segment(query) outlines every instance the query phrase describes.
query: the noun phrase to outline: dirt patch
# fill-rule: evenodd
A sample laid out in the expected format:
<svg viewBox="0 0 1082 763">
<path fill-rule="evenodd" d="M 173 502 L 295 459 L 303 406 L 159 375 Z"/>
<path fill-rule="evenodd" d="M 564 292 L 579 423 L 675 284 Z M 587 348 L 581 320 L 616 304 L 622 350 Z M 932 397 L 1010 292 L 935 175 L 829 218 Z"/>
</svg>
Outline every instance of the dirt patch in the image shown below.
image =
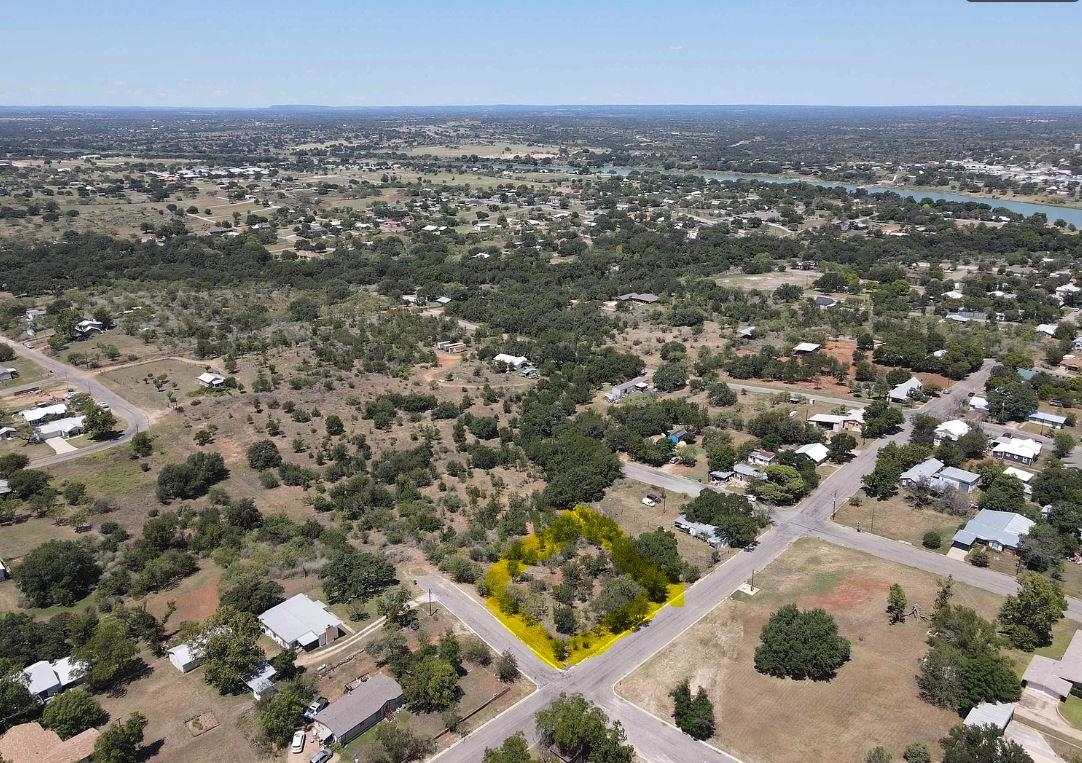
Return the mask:
<svg viewBox="0 0 1082 763">
<path fill-rule="evenodd" d="M 861 578 L 848 576 L 838 581 L 829 593 L 801 599 L 802 606 L 823 608 L 830 612 L 846 611 L 858 607 L 867 606 L 871 600 L 880 601 L 885 601 L 885 595 L 891 585 L 885 581 L 877 578 Z"/>
</svg>

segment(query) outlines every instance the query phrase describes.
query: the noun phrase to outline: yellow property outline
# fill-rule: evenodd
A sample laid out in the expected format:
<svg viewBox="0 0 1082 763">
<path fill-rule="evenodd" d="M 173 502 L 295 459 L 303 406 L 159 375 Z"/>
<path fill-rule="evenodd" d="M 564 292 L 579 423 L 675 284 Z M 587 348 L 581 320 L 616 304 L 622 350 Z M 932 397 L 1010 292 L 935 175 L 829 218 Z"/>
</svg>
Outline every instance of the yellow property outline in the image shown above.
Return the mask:
<svg viewBox="0 0 1082 763">
<path fill-rule="evenodd" d="M 512 580 L 508 567 L 509 558 L 502 558 L 490 567 L 485 577 L 488 594 L 485 599 L 487 608 L 502 624 L 545 663 L 557 669 L 562 669 L 602 653 L 638 627 L 615 632 L 600 624 L 589 630 L 574 634 L 568 638 L 568 658 L 564 664 L 556 659 L 554 649 L 555 638 L 537 621 L 522 613 L 508 614 L 501 609 L 496 595 Z M 543 529 L 540 534 L 529 535 L 521 540 L 521 549 L 535 556 L 536 561 L 543 561 L 559 551 L 565 544 L 548 538 Z M 685 583 L 668 584 L 668 594 L 664 602 L 650 602 L 641 623 L 649 622 L 665 605 L 684 606 Z M 611 528 L 623 535 L 622 530 L 610 519 L 602 517 L 589 507 L 579 506 L 563 514 L 575 518 L 582 529 L 597 521 L 611 523 Z M 602 539 L 599 545 L 606 548 L 610 545 Z M 586 538 L 596 544 L 596 539 Z"/>
</svg>

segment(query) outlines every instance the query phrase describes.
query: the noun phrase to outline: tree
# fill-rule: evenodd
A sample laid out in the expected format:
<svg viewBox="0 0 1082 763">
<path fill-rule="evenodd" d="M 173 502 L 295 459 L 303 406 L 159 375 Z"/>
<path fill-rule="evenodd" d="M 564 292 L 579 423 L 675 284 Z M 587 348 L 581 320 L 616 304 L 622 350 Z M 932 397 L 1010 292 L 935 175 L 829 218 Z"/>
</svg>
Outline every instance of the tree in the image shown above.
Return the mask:
<svg viewBox="0 0 1082 763">
<path fill-rule="evenodd" d="M 687 381 L 687 370 L 685 366 L 682 362 L 670 362 L 668 363 L 662 363 L 653 374 L 652 381 L 655 387 L 662 392 L 671 392 L 680 389 L 686 385 Z"/>
<path fill-rule="evenodd" d="M 303 714 L 316 692 L 310 681 L 293 680 L 283 683 L 279 683 L 272 697 L 260 705 L 258 715 L 262 735 L 272 747 L 278 748 L 288 743 L 296 729 L 303 723 Z"/>
<path fill-rule="evenodd" d="M 137 763 L 147 721 L 146 717 L 138 712 L 134 712 L 126 721 L 114 723 L 108 726 L 96 741 L 92 758 L 93 763 Z"/>
<path fill-rule="evenodd" d="M 332 551 L 327 562 L 321 570 L 320 575 L 324 591 L 331 603 L 336 603 L 357 600 L 365 601 L 381 592 L 395 582 L 395 571 L 393 565 L 381 556 L 365 551 L 359 551 L 349 546 L 342 546 Z"/>
<path fill-rule="evenodd" d="M 1051 628 L 1061 619 L 1067 608 L 1066 598 L 1058 584 L 1039 573 L 1029 572 L 1019 576 L 1020 589 L 1017 595 L 1009 596 L 1002 606 L 999 617 L 1008 640 L 1017 648 L 1028 651 L 1051 644 Z"/>
<path fill-rule="evenodd" d="M 1037 393 L 1028 385 L 1018 382 L 1007 382 L 991 389 L 987 395 L 989 410 L 1000 422 L 1012 421 L 1024 421 L 1028 415 L 1038 407 L 1038 400 Z"/>
<path fill-rule="evenodd" d="M 31 695 L 28 690 L 26 681 L 21 666 L 5 660 L 0 662 L 0 728 L 6 728 L 9 721 L 37 711 L 39 704 L 37 698 Z"/>
<path fill-rule="evenodd" d="M 247 459 L 249 466 L 253 469 L 260 471 L 280 466 L 283 460 L 279 450 L 273 441 L 264 439 L 256 442 L 249 446 L 247 450 Z"/>
<path fill-rule="evenodd" d="M 892 584 L 889 589 L 887 610 L 891 624 L 904 622 L 907 614 L 907 598 L 905 592 L 899 584 Z"/>
<path fill-rule="evenodd" d="M 845 463 L 852 459 L 852 451 L 857 445 L 856 439 L 850 434 L 846 432 L 840 432 L 831 439 L 828 448 L 828 457 L 831 462 L 836 463 Z"/>
<path fill-rule="evenodd" d="M 1019 479 L 1008 474 L 1001 473 L 993 479 L 987 489 L 983 491 L 978 503 L 981 509 L 1008 512 L 1017 512 L 1025 504 L 1024 485 Z"/>
<path fill-rule="evenodd" d="M 910 443 L 914 444 L 923 445 L 931 447 L 936 439 L 935 435 L 935 431 L 941 422 L 937 419 L 926 414 L 917 414 L 911 418 L 912 427 L 910 438 Z"/>
<path fill-rule="evenodd" d="M 91 439 L 98 440 L 112 437 L 116 435 L 117 418 L 111 411 L 93 403 L 85 409 L 83 427 L 85 433 Z"/>
<path fill-rule="evenodd" d="M 403 695 L 406 703 L 411 709 L 423 712 L 431 712 L 447 709 L 455 702 L 458 692 L 458 676 L 453 664 L 437 655 L 430 654 L 423 657 L 413 665 L 411 672 L 402 677 Z"/>
<path fill-rule="evenodd" d="M 325 425 L 326 433 L 331 436 L 336 436 L 344 434 L 345 430 L 344 424 L 339 416 L 335 414 L 331 414 L 325 418 Z"/>
<path fill-rule="evenodd" d="M 100 726 L 108 721 L 109 716 L 85 689 L 75 688 L 63 692 L 53 698 L 45 707 L 42 717 L 42 725 L 56 732 L 61 738 L 66 739 L 76 735 L 89 728 Z"/>
<path fill-rule="evenodd" d="M 146 457 L 151 455 L 153 450 L 153 437 L 146 432 L 137 432 L 129 443 L 130 449 L 134 457 Z"/>
<path fill-rule="evenodd" d="M 1053 437 L 1053 453 L 1058 458 L 1066 458 L 1078 442 L 1071 433 L 1063 431 L 1057 431 Z"/>
<path fill-rule="evenodd" d="M 848 660 L 850 655 L 850 641 L 838 635 L 836 621 L 822 609 L 802 611 L 790 603 L 775 612 L 761 630 L 761 644 L 756 649 L 754 659 L 757 672 L 777 677 L 790 677 L 796 679 L 828 680 L 834 677 L 838 668 Z"/>
<path fill-rule="evenodd" d="M 505 651 L 496 659 L 496 673 L 500 680 L 505 683 L 510 683 L 517 679 L 520 673 L 517 663 L 516 657 L 509 651 Z"/>
<path fill-rule="evenodd" d="M 627 630 L 642 620 L 649 608 L 644 588 L 625 574 L 608 579 L 604 582 L 601 590 L 591 603 L 591 608 L 599 615 L 606 626 L 615 633 Z"/>
<path fill-rule="evenodd" d="M 863 433 L 865 438 L 877 438 L 893 430 L 904 422 L 904 417 L 900 409 L 881 400 L 875 400 L 865 409 Z"/>
<path fill-rule="evenodd" d="M 255 570 L 245 566 L 238 572 L 225 575 L 219 584 L 219 601 L 221 606 L 228 606 L 238 611 L 258 615 L 283 601 L 284 590 L 280 584 L 260 574 Z"/>
<path fill-rule="evenodd" d="M 1033 763 L 1032 759 L 1021 746 L 1013 741 L 1003 738 L 999 729 L 992 725 L 972 726 L 960 724 L 953 727 L 945 738 L 939 741 L 944 750 L 943 763 Z"/>
<path fill-rule="evenodd" d="M 126 624 L 116 616 L 106 616 L 99 621 L 90 640 L 72 653 L 76 658 L 88 664 L 86 679 L 87 685 L 96 690 L 112 687 L 120 681 L 134 673 L 140 664 L 136 642 L 130 638 Z"/>
<path fill-rule="evenodd" d="M 396 721 L 380 723 L 373 733 L 374 740 L 378 746 L 378 751 L 375 756 L 375 762 L 380 763 L 405 763 L 425 758 L 433 752 L 436 746 L 434 741 L 417 735 L 407 727 Z"/>
<path fill-rule="evenodd" d="M 865 757 L 865 763 L 891 763 L 893 758 L 890 752 L 883 746 L 877 746 L 868 752 L 868 753 Z"/>
<path fill-rule="evenodd" d="M 713 706 L 703 687 L 700 687 L 694 697 L 690 693 L 689 681 L 685 678 L 670 694 L 674 701 L 673 717 L 677 726 L 683 731 L 698 740 L 707 739 L 714 735 L 715 723 Z"/>
<path fill-rule="evenodd" d="M 626 744 L 624 730 L 619 722 L 609 725 L 607 717 L 602 710 L 591 704 L 580 694 L 569 695 L 563 693 L 548 706 L 536 713 L 536 726 L 542 745 L 546 747 L 553 746 L 566 758 L 591 763 L 631 763 L 635 755 L 634 748 Z"/>
<path fill-rule="evenodd" d="M 56 539 L 42 544 L 27 554 L 14 572 L 14 579 L 24 597 L 35 607 L 70 606 L 87 596 L 100 577 L 102 571 L 83 544 L 75 541 Z"/>
<path fill-rule="evenodd" d="M 219 690 L 222 695 L 239 693 L 246 688 L 244 681 L 255 671 L 264 658 L 263 652 L 258 643 L 262 631 L 258 620 L 251 613 L 238 611 L 228 606 L 223 606 L 192 633 L 186 634 L 188 639 L 197 638 L 203 641 L 204 663 L 204 680 Z"/>
<path fill-rule="evenodd" d="M 13 496 L 22 500 L 28 500 L 36 496 L 45 494 L 49 489 L 50 475 L 42 470 L 34 469 L 21 469 L 12 473 L 8 479 L 10 491 Z"/>
<path fill-rule="evenodd" d="M 21 453 L 7 453 L 0 456 L 0 478 L 8 479 L 17 472 L 25 469 L 29 464 L 29 457 Z"/>
<path fill-rule="evenodd" d="M 928 747 L 923 743 L 916 742 L 908 745 L 903 753 L 903 759 L 908 763 L 932 763 L 931 752 Z"/>
<path fill-rule="evenodd" d="M 484 752 L 483 763 L 533 763 L 534 759 L 530 756 L 528 743 L 522 732 L 517 732 L 508 738 L 497 748 L 486 748 Z"/>
</svg>

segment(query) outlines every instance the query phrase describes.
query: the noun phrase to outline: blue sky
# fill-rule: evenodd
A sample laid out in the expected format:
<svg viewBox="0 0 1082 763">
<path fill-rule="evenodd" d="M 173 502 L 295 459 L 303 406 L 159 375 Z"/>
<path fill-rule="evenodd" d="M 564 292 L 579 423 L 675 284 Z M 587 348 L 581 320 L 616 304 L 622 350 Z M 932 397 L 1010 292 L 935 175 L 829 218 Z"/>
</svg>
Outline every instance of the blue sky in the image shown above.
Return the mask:
<svg viewBox="0 0 1082 763">
<path fill-rule="evenodd" d="M 5 9 L 0 89 L 1 105 L 258 106 L 301 103 L 345 106 L 485 104 L 609 104 L 1082 105 L 1082 71 L 1078 52 L 1082 35 L 1082 3 L 974 3 L 963 0 L 764 0 L 560 1 L 416 0 L 390 3 L 367 0 L 183 0 L 176 2 L 55 0 L 45 4 L 12 1 Z"/>
</svg>

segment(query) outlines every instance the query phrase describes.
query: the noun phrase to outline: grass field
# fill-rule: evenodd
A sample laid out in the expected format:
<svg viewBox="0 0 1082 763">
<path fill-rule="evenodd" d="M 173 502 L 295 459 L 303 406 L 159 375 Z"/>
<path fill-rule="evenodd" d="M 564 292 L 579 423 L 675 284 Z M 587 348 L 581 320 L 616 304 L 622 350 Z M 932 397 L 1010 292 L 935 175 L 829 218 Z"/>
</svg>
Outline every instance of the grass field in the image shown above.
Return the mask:
<svg viewBox="0 0 1082 763">
<path fill-rule="evenodd" d="M 898 758 L 908 743 L 921 741 L 936 749 L 938 740 L 959 720 L 955 714 L 934 707 L 918 699 L 914 678 L 919 658 L 925 653 L 926 622 L 918 620 L 890 627 L 884 611 L 888 588 L 893 582 L 904 586 L 910 602 L 929 608 L 936 592 L 936 576 L 812 540 L 801 540 L 755 578 L 761 590 L 754 598 L 736 594 L 619 684 L 618 693 L 658 716 L 669 720 L 672 708 L 668 693 L 684 676 L 706 689 L 714 703 L 717 727 L 712 743 L 746 761 L 799 762 L 811 760 L 858 761 L 875 745 L 884 745 Z M 852 641 L 852 657 L 833 681 L 817 683 L 775 679 L 755 672 L 752 657 L 763 624 L 772 612 L 792 601 L 803 608 L 822 607 L 836 618 L 841 633 Z M 954 602 L 973 607 L 989 618 L 998 610 L 1000 598 L 956 583 Z"/>
<path fill-rule="evenodd" d="M 14 378 L 0 382 L 0 392 L 6 388 L 14 387 L 36 382 L 46 378 L 50 374 L 32 361 L 24 358 L 17 357 L 10 361 L 0 362 L 0 367 L 7 368 L 14 368 L 18 373 Z"/>
<path fill-rule="evenodd" d="M 942 540 L 942 545 L 938 551 L 944 554 L 950 546 L 952 536 L 966 522 L 966 518 L 953 516 L 927 508 L 915 508 L 906 503 L 902 495 L 898 494 L 884 501 L 863 497 L 860 506 L 852 506 L 847 503 L 840 504 L 834 520 L 838 523 L 889 538 L 907 542 L 920 547 L 925 533 L 932 530 L 939 532 Z"/>
<path fill-rule="evenodd" d="M 190 393 L 200 389 L 196 377 L 204 371 L 204 364 L 173 359 L 164 359 L 119 368 L 103 372 L 99 379 L 134 404 L 146 410 L 169 410 L 168 394 L 172 394 L 178 404 L 184 405 Z M 151 379 L 163 376 L 167 377 L 158 388 Z"/>
</svg>

